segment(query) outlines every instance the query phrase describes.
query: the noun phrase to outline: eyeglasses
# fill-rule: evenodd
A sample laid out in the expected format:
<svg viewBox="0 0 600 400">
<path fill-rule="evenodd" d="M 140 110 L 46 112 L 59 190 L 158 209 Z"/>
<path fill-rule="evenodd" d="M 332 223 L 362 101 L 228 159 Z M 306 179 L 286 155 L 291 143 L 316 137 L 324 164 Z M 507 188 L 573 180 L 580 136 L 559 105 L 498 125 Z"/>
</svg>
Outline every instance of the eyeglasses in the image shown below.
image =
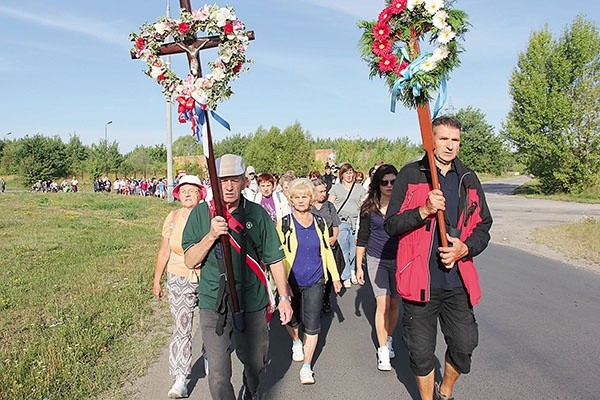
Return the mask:
<svg viewBox="0 0 600 400">
<path fill-rule="evenodd" d="M 199 190 L 195 189 L 191 189 L 189 190 L 180 190 L 179 193 L 184 196 L 189 195 L 198 194 L 199 192 Z"/>
<path fill-rule="evenodd" d="M 393 186 L 395 182 L 395 179 L 391 179 L 393 180 L 382 180 L 381 182 L 381 186 L 389 186 L 387 185 Z"/>
</svg>

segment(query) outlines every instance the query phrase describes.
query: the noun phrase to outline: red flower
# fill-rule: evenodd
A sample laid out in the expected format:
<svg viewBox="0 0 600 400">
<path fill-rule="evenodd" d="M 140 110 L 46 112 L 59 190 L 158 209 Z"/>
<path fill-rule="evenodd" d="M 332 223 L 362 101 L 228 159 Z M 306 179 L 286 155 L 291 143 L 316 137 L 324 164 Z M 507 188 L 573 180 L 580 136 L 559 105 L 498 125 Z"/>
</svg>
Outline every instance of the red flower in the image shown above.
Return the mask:
<svg viewBox="0 0 600 400">
<path fill-rule="evenodd" d="M 397 60 L 396 56 L 390 53 L 386 55 L 382 56 L 378 64 L 378 67 L 381 72 L 389 72 L 394 70 L 397 65 Z"/>
<path fill-rule="evenodd" d="M 229 35 L 229 34 L 233 33 L 233 26 L 231 22 L 229 22 L 225 24 L 223 28 L 225 34 Z"/>
<path fill-rule="evenodd" d="M 391 18 L 393 14 L 393 9 L 390 7 L 385 7 L 387 8 L 383 9 L 379 15 L 377 24 L 387 24 Z"/>
<path fill-rule="evenodd" d="M 377 39 L 382 40 L 386 40 L 388 37 L 390 33 L 390 29 L 389 25 L 385 24 L 381 24 L 377 23 L 373 28 L 373 34 L 376 40 Z"/>
<path fill-rule="evenodd" d="M 241 68 L 242 70 L 242 64 L 243 66 L 242 62 L 239 62 L 233 69 L 234 72 L 236 73 L 240 72 Z"/>
<path fill-rule="evenodd" d="M 405 9 L 407 4 L 407 0 L 392 0 L 390 4 L 389 8 L 391 8 L 393 14 L 400 14 Z"/>
<path fill-rule="evenodd" d="M 143 50 L 145 47 L 145 43 L 143 38 L 142 37 L 138 37 L 136 40 L 135 45 L 138 50 Z"/>
<path fill-rule="evenodd" d="M 395 71 L 396 75 L 401 76 L 401 72 L 410 65 L 408 61 L 404 60 L 399 64 L 398 64 L 394 70 L 394 73 Z"/>
<path fill-rule="evenodd" d="M 187 33 L 188 32 L 190 28 L 188 24 L 184 22 L 183 22 L 178 25 L 178 31 L 183 34 Z"/>
<path fill-rule="evenodd" d="M 372 51 L 375 55 L 379 56 L 383 56 L 390 53 L 392 49 L 392 43 L 388 40 L 378 40 L 376 39 L 373 44 L 373 49 Z"/>
<path fill-rule="evenodd" d="M 165 80 L 165 78 L 164 74 L 162 74 L 157 77 L 157 82 L 159 82 L 159 83 Z"/>
</svg>

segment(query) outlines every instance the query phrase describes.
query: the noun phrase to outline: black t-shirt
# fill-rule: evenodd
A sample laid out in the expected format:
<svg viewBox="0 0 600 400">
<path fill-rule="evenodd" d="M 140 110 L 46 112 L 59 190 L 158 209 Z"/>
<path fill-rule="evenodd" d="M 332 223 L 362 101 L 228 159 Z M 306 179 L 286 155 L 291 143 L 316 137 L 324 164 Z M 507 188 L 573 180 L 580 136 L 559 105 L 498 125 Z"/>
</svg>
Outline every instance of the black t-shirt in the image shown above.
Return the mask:
<svg viewBox="0 0 600 400">
<path fill-rule="evenodd" d="M 433 288 L 449 290 L 463 286 L 462 281 L 459 275 L 456 263 L 449 271 L 441 262 L 439 255 L 438 247 L 440 246 L 439 229 L 436 229 L 433 240 L 432 251 L 429 264 L 431 281 L 430 287 Z M 459 177 L 453 164 L 451 168 L 444 177 L 438 167 L 438 175 L 441 189 L 446 200 L 446 219 L 452 227 L 456 227 L 458 220 L 459 198 Z"/>
</svg>

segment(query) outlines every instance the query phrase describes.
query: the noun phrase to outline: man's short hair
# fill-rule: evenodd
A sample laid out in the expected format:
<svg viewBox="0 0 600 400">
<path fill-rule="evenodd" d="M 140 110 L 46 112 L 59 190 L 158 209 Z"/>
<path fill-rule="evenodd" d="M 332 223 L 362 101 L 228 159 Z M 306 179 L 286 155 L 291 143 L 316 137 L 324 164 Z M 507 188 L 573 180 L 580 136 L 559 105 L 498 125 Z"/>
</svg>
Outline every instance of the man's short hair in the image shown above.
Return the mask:
<svg viewBox="0 0 600 400">
<path fill-rule="evenodd" d="M 432 121 L 432 125 L 434 129 L 435 127 L 440 126 L 446 126 L 458 129 L 458 130 L 462 130 L 462 127 L 460 122 L 455 118 L 451 116 L 439 116 Z"/>
</svg>

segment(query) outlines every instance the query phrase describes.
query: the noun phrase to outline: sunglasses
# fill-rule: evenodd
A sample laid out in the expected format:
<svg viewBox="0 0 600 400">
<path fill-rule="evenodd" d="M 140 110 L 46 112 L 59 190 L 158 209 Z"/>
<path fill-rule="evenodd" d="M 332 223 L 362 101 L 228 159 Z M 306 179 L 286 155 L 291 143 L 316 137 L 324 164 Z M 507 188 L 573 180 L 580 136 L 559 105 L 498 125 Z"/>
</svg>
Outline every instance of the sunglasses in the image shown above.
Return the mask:
<svg viewBox="0 0 600 400">
<path fill-rule="evenodd" d="M 389 186 L 387 185 L 393 186 L 395 182 L 395 179 L 391 179 L 393 180 L 382 180 L 381 182 L 381 186 Z"/>
</svg>

